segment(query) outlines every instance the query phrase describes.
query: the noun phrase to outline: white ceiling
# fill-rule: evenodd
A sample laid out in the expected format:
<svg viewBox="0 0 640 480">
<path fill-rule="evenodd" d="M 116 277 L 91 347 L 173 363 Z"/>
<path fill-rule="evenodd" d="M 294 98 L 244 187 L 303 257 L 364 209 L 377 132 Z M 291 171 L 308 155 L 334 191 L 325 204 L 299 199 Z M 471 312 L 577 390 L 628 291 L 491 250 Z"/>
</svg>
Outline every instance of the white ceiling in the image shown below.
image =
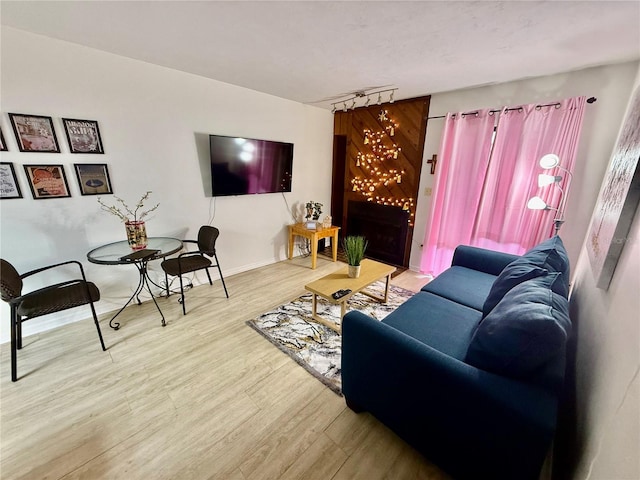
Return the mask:
<svg viewBox="0 0 640 480">
<path fill-rule="evenodd" d="M 640 1 L 301 1 L 295 2 L 247 1 L 1 1 L 0 24 L 237 85 L 299 102 L 330 108 L 331 99 L 356 91 L 376 87 L 398 88 L 395 98 L 400 99 L 638 59 L 640 55 Z"/>
</svg>

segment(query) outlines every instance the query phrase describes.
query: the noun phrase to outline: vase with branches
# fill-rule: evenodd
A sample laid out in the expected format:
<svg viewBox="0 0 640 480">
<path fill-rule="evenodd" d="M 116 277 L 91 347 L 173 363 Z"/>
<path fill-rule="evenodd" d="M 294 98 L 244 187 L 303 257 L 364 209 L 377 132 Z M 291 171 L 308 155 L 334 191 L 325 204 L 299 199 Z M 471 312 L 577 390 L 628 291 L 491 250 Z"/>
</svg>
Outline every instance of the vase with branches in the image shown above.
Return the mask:
<svg viewBox="0 0 640 480">
<path fill-rule="evenodd" d="M 146 227 L 144 219 L 159 207 L 159 203 L 150 208 L 143 210 L 145 201 L 150 197 L 151 191 L 147 191 L 136 204 L 134 208 L 129 207 L 121 197 L 114 196 L 116 203 L 111 205 L 106 204 L 99 196 L 97 200 L 103 210 L 117 217 L 124 222 L 127 235 L 127 239 L 130 246 L 133 250 L 138 250 L 146 248 L 147 244 L 147 240 Z"/>
</svg>

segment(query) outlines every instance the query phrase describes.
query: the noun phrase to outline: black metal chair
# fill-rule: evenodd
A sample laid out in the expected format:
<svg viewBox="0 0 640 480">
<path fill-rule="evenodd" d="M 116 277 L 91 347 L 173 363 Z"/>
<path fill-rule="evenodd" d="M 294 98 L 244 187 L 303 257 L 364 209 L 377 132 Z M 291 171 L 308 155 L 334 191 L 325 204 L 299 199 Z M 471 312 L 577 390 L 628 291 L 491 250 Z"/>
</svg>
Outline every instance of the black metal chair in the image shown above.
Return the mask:
<svg viewBox="0 0 640 480">
<path fill-rule="evenodd" d="M 180 282 L 180 290 L 181 294 L 180 303 L 182 303 L 183 315 L 186 315 L 183 279 L 182 275 L 204 269 L 206 272 L 210 285 L 212 285 L 212 280 L 208 269 L 213 266 L 217 267 L 227 299 L 229 296 L 216 253 L 215 245 L 219 234 L 219 230 L 211 226 L 202 226 L 199 230 L 197 240 L 183 240 L 183 243 L 192 243 L 198 245 L 198 251 L 189 251 L 181 253 L 178 257 L 165 260 L 160 264 L 165 273 L 166 287 L 167 298 L 170 295 L 168 275 L 177 276 Z M 205 255 L 215 259 L 215 266 L 210 259 L 205 257 Z"/>
<path fill-rule="evenodd" d="M 0 297 L 10 305 L 11 344 L 11 381 L 17 381 L 17 350 L 22 348 L 22 323 L 36 317 L 88 304 L 90 305 L 94 321 L 103 351 L 106 350 L 95 309 L 93 303 L 100 299 L 100 292 L 94 283 L 87 281 L 81 263 L 77 261 L 69 261 L 33 270 L 20 275 L 8 261 L 0 258 Z M 78 265 L 81 277 L 41 288 L 22 295 L 23 279 L 38 273 L 68 264 L 74 264 Z"/>
</svg>

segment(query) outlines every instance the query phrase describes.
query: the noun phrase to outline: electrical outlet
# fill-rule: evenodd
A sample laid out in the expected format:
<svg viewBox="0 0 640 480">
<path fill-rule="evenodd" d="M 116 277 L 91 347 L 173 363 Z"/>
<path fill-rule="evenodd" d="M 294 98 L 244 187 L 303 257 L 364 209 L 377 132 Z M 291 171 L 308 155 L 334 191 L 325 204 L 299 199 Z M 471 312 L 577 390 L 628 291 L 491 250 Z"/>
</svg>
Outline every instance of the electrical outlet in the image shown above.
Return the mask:
<svg viewBox="0 0 640 480">
<path fill-rule="evenodd" d="M 432 194 L 432 189 L 431 187 L 427 187 L 426 189 L 425 187 L 425 193 L 424 191 L 425 196 L 431 196 Z"/>
</svg>

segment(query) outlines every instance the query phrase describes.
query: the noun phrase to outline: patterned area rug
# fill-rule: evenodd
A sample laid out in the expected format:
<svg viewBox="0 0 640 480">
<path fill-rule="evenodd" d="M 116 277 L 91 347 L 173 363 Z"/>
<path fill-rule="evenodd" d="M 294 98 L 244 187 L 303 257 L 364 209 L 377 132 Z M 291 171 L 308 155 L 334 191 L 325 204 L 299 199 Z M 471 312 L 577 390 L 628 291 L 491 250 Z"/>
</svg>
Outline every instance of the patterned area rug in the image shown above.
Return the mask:
<svg viewBox="0 0 640 480">
<path fill-rule="evenodd" d="M 308 293 L 286 304 L 246 322 L 250 326 L 260 333 L 337 394 L 341 395 L 341 337 L 333 330 L 312 320 L 311 315 L 312 294 Z M 391 284 L 388 303 L 382 305 L 364 294 L 356 294 L 348 301 L 347 310 L 358 310 L 380 321 L 415 293 Z M 317 307 L 319 315 L 338 323 L 340 318 L 340 306 L 331 304 L 323 299 L 319 298 Z M 368 290 L 380 296 L 384 295 L 384 281 L 379 281 L 370 286 Z"/>
</svg>

